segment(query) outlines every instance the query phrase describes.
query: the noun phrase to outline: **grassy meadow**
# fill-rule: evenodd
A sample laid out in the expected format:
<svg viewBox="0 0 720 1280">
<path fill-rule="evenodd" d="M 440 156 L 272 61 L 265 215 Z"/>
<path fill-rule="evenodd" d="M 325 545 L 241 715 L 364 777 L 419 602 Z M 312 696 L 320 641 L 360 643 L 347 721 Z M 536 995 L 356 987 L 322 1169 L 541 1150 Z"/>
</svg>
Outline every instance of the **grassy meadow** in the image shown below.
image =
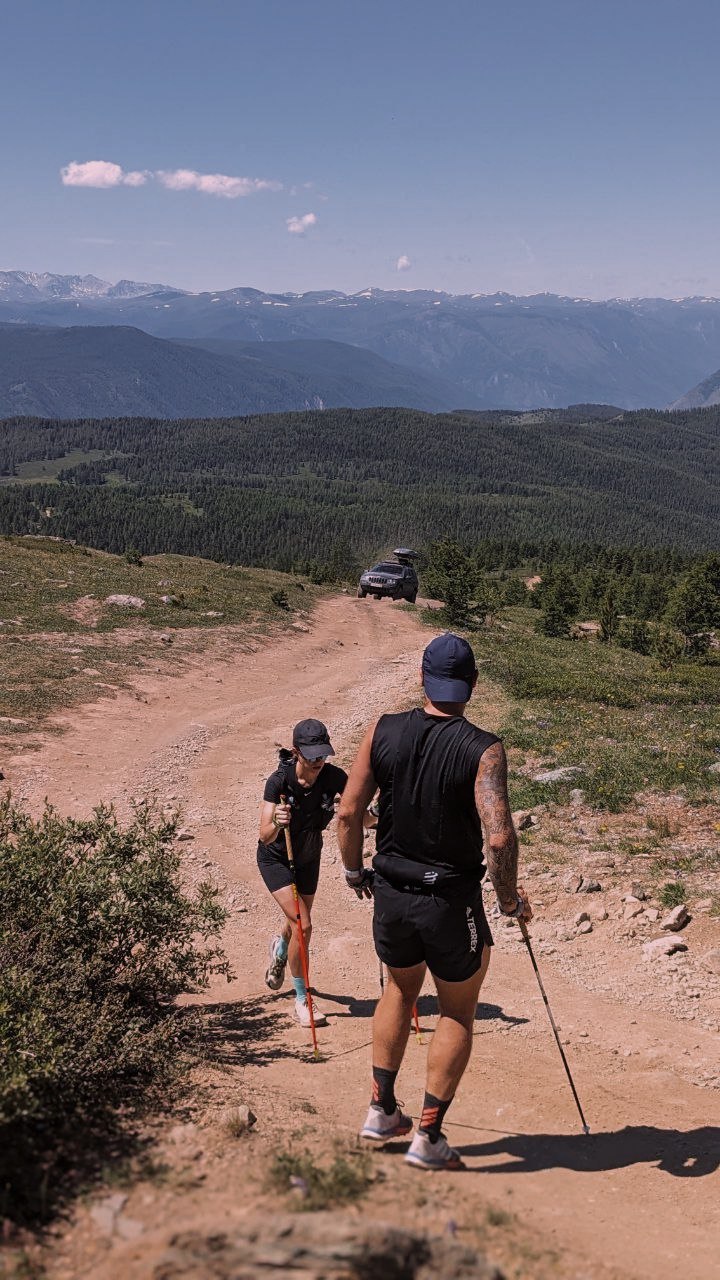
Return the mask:
<svg viewBox="0 0 720 1280">
<path fill-rule="evenodd" d="M 48 538 L 8 537 L 0 540 L 0 733 L 22 733 L 50 712 L 124 688 L 132 671 L 171 652 L 177 656 L 190 639 L 195 650 L 203 646 L 219 626 L 247 627 L 248 637 L 287 628 L 297 616 L 311 609 L 320 589 L 275 571 L 244 568 L 175 555 L 145 557 L 132 564 L 127 558 Z M 110 595 L 131 595 L 145 602 L 141 609 L 107 604 Z"/>
</svg>

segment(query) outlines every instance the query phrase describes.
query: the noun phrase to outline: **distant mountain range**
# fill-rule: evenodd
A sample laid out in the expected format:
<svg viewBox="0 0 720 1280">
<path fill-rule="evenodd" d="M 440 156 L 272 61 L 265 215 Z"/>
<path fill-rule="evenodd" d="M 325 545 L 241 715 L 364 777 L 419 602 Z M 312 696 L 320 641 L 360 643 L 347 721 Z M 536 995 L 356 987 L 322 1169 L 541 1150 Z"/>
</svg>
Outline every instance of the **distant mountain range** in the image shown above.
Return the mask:
<svg viewBox="0 0 720 1280">
<path fill-rule="evenodd" d="M 197 418 L 241 415 L 313 408 L 338 407 L 406 406 L 439 412 L 456 406 L 460 392 L 441 379 L 393 364 L 370 352 L 346 344 L 322 341 L 240 344 L 229 342 L 210 343 L 212 351 L 197 343 L 176 343 L 153 337 L 133 327 L 50 327 L 0 324 L 0 416 Z"/>
<path fill-rule="evenodd" d="M 336 291 L 269 294 L 249 287 L 195 294 L 168 286 L 122 281 L 115 286 L 91 276 L 58 276 L 8 271 L 0 273 L 0 321 L 22 325 L 131 326 L 159 338 L 217 344 L 332 342 L 363 349 L 395 365 L 441 381 L 421 407 L 430 409 L 442 405 L 472 408 L 553 408 L 581 402 L 608 402 L 627 408 L 668 406 L 720 366 L 720 299 L 708 298 L 591 301 L 545 294 L 530 297 L 366 289 L 350 296 Z M 309 348 L 294 353 L 291 363 L 297 376 L 312 375 L 296 363 L 311 354 Z M 333 369 L 352 381 L 352 369 L 339 363 Z M 421 385 L 407 405 L 419 405 Z M 215 353 L 238 356 L 237 347 Z M 374 400 L 344 400 L 349 406 Z M 383 403 L 379 386 L 373 403 Z"/>
</svg>

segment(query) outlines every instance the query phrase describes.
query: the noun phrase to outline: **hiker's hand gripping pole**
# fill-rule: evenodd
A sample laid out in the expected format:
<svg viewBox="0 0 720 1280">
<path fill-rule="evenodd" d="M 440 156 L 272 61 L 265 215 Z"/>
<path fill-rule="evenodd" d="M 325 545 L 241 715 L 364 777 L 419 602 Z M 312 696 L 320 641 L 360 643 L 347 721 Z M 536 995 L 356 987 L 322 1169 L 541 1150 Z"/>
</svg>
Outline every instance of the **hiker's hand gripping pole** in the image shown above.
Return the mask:
<svg viewBox="0 0 720 1280">
<path fill-rule="evenodd" d="M 297 887 L 292 842 L 289 825 L 285 825 L 284 830 L 296 916 L 296 920 L 303 978 L 305 983 L 313 1046 L 314 1058 L 319 1059 L 319 1053 L 310 985 L 308 957 L 301 917 L 299 897 Z M 286 797 L 282 794 L 281 801 L 283 805 L 287 803 Z"/>
<path fill-rule="evenodd" d="M 559 1035 L 549 1004 L 532 948 L 526 924 L 524 919 L 519 918 L 518 922 L 522 936 L 528 951 L 538 983 L 555 1039 L 582 1124 L 583 1132 L 589 1136 L 590 1130 L 585 1118 L 560 1039 Z"/>
</svg>

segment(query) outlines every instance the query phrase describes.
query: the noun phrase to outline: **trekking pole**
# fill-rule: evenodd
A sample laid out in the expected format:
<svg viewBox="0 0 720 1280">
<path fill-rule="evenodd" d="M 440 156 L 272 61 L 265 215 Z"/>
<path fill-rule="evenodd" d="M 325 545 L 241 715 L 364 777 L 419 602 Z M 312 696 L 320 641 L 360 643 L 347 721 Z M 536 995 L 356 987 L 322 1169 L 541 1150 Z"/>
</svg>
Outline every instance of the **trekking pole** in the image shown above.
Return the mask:
<svg viewBox="0 0 720 1280">
<path fill-rule="evenodd" d="M 319 1060 L 319 1053 L 310 987 L 308 958 L 301 918 L 300 905 L 296 881 L 296 876 L 292 844 L 289 826 L 285 826 L 284 830 L 296 916 L 301 962 L 306 991 L 314 1053 L 314 1058 Z M 286 797 L 281 795 L 281 803 L 286 804 Z"/>
<path fill-rule="evenodd" d="M 523 939 L 528 951 L 538 983 L 557 1045 L 577 1108 L 585 1135 L 590 1135 L 590 1130 L 584 1116 L 583 1112 L 564 1051 L 562 1047 L 558 1031 L 549 1004 L 532 948 L 526 925 L 523 919 L 518 920 Z"/>
</svg>

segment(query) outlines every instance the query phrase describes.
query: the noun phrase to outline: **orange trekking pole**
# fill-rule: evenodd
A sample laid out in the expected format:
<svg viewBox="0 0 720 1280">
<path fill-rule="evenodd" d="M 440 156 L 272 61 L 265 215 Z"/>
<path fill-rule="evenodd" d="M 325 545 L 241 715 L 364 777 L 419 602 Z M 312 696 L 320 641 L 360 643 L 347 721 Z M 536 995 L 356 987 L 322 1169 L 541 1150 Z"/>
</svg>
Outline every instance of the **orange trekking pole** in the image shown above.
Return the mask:
<svg viewBox="0 0 720 1280">
<path fill-rule="evenodd" d="M 308 957 L 302 925 L 299 898 L 296 881 L 296 876 L 292 843 L 289 826 L 285 826 L 284 830 L 296 916 L 301 962 L 306 990 L 310 1021 L 314 1055 L 315 1060 L 319 1058 L 319 1053 L 310 987 Z M 281 794 L 281 803 L 286 804 L 286 797 Z"/>
</svg>

